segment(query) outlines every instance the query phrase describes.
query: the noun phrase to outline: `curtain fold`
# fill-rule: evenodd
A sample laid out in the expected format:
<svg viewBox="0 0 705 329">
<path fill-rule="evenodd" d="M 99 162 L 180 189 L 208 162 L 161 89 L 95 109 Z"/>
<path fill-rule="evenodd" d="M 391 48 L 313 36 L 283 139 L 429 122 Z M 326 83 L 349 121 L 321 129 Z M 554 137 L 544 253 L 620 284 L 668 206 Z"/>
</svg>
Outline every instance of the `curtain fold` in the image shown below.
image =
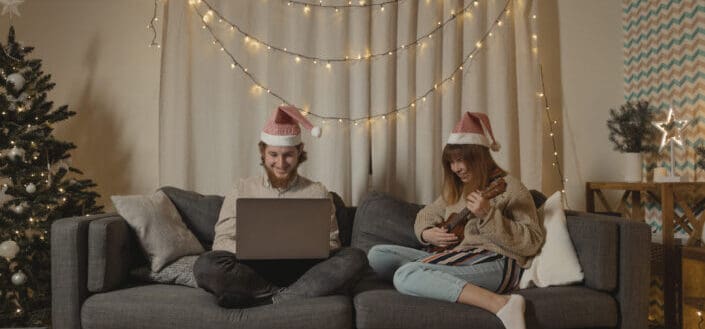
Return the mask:
<svg viewBox="0 0 705 329">
<path fill-rule="evenodd" d="M 323 136 L 318 140 L 303 131 L 303 139 L 310 158 L 300 168 L 301 174 L 323 183 L 350 204 L 357 204 L 369 190 L 384 191 L 408 201 L 427 203 L 439 195 L 442 176 L 440 157 L 446 137 L 464 111 L 486 112 L 491 119 L 494 133 L 502 148 L 495 156 L 500 165 L 524 181 L 529 188 L 541 188 L 543 109 L 535 94 L 538 89 L 538 54 L 533 52 L 535 27 L 531 19 L 533 2 L 524 0 L 490 0 L 477 2 L 457 0 L 400 1 L 396 4 L 335 10 L 271 0 L 247 1 L 170 1 L 167 6 L 163 47 L 160 106 L 160 184 L 192 189 L 202 193 L 225 194 L 237 178 L 259 174 L 261 170 L 257 145 L 261 128 L 275 107 L 286 101 L 306 111 L 313 124 L 323 127 Z M 346 57 L 359 60 L 344 63 L 322 59 Z M 366 60 L 366 56 L 390 52 L 392 53 Z M 427 34 L 439 26 L 439 22 L 444 25 L 429 38 Z M 302 54 L 297 57 L 275 48 Z M 418 44 L 394 50 L 418 40 Z M 316 56 L 316 63 L 304 56 Z M 474 57 L 463 64 L 469 53 Z M 506 5 L 511 12 L 503 14 Z"/>
</svg>

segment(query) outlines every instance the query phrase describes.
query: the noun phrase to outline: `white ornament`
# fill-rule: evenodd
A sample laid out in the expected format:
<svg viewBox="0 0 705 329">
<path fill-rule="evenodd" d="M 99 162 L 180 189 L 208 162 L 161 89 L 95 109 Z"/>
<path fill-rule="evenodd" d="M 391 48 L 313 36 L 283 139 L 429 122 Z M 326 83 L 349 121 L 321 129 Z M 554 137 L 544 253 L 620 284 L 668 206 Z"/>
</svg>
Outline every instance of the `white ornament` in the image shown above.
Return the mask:
<svg viewBox="0 0 705 329">
<path fill-rule="evenodd" d="M 23 157 L 25 153 L 25 150 L 16 146 L 15 146 L 8 152 L 8 156 L 11 160 L 15 160 L 16 157 Z"/>
<path fill-rule="evenodd" d="M 30 183 L 26 185 L 26 191 L 29 193 L 34 193 L 36 190 L 36 185 L 32 183 Z"/>
<path fill-rule="evenodd" d="M 12 206 L 12 211 L 16 213 L 16 214 L 20 214 L 23 213 L 24 209 L 24 208 L 23 204 L 20 204 L 13 207 Z"/>
<path fill-rule="evenodd" d="M 12 275 L 11 279 L 12 283 L 18 286 L 24 284 L 27 280 L 27 276 L 22 271 L 18 271 L 18 272 Z"/>
<path fill-rule="evenodd" d="M 24 2 L 24 0 L 0 0 L 0 4 L 3 4 L 2 14 L 3 16 L 9 13 L 11 18 L 14 15 L 19 17 L 20 15 L 18 8 L 18 6 Z"/>
<path fill-rule="evenodd" d="M 7 78 L 7 81 L 11 82 L 14 86 L 16 90 L 19 90 L 23 88 L 25 84 L 25 79 L 21 74 L 17 73 L 12 73 L 14 74 L 10 74 Z"/>
<path fill-rule="evenodd" d="M 14 241 L 10 240 L 7 240 L 1 243 L 0 244 L 0 256 L 4 258 L 8 261 L 12 260 L 17 254 L 20 250 L 19 245 Z"/>
</svg>

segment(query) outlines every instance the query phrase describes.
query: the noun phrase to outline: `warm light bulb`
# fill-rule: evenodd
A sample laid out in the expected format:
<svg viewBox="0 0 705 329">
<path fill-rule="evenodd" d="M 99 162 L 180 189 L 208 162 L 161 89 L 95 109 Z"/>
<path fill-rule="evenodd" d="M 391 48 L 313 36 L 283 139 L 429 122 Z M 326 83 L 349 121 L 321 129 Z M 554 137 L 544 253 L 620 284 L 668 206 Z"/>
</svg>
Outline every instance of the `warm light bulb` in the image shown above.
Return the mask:
<svg viewBox="0 0 705 329">
<path fill-rule="evenodd" d="M 476 45 L 477 48 L 481 48 L 482 47 L 482 43 L 479 41 L 477 41 L 475 45 Z"/>
<path fill-rule="evenodd" d="M 500 19 L 497 24 L 498 26 L 502 26 L 503 24 L 503 23 Z"/>
<path fill-rule="evenodd" d="M 230 68 L 233 69 L 237 66 L 234 64 L 230 64 Z"/>
<path fill-rule="evenodd" d="M 326 66 L 327 69 L 330 69 L 331 68 L 331 64 L 329 63 L 327 63 Z"/>
<path fill-rule="evenodd" d="M 475 7 L 479 6 L 479 2 L 478 1 L 474 1 L 473 4 Z"/>
<path fill-rule="evenodd" d="M 300 57 L 297 56 L 295 59 L 295 60 L 298 64 L 301 60 Z"/>
</svg>

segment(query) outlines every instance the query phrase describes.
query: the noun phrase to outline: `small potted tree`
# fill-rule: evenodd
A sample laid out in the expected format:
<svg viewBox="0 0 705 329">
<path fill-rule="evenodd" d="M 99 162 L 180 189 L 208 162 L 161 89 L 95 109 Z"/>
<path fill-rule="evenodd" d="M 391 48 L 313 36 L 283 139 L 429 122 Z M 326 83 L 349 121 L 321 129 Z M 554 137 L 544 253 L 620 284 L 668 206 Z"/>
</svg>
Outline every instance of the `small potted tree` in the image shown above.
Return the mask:
<svg viewBox="0 0 705 329">
<path fill-rule="evenodd" d="M 609 140 L 614 143 L 614 149 L 628 156 L 625 162 L 626 166 L 624 174 L 625 181 L 642 181 L 642 153 L 647 152 L 656 152 L 659 148 L 652 142 L 658 134 L 658 130 L 651 124 L 654 118 L 654 109 L 650 107 L 648 101 L 638 101 L 634 102 L 628 102 L 620 106 L 619 110 L 610 109 L 609 117 L 607 124 L 609 131 Z"/>
</svg>

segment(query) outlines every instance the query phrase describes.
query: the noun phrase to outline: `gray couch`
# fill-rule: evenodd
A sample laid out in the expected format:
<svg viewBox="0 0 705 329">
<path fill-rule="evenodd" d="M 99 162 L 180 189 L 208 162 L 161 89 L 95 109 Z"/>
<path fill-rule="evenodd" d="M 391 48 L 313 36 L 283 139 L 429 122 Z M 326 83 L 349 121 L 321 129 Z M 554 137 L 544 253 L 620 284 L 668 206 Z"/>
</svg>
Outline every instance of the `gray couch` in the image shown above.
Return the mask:
<svg viewBox="0 0 705 329">
<path fill-rule="evenodd" d="M 203 290 L 182 286 L 137 282 L 128 275 L 130 269 L 145 263 L 133 233 L 118 214 L 105 215 L 60 219 L 53 224 L 51 233 L 53 328 L 389 328 L 504 328 L 494 315 L 477 308 L 399 294 L 390 283 L 382 281 L 369 270 L 353 289 L 352 297 L 339 295 L 244 309 L 224 309 L 217 306 L 213 296 Z M 603 216 L 568 212 L 568 227 L 585 274 L 584 283 L 580 285 L 521 290 L 527 301 L 527 328 L 647 328 L 648 259 L 650 235 L 648 225 Z M 348 207 L 334 194 L 342 242 L 367 251 L 374 244 L 391 243 L 414 247 L 419 245 L 411 231 L 415 215 L 421 206 L 397 200 L 378 193 L 370 193 L 358 208 Z M 174 203 L 188 226 L 207 249 L 212 242 L 214 225 L 222 200 L 220 196 L 203 196 L 195 193 L 168 187 L 163 189 Z"/>
</svg>

